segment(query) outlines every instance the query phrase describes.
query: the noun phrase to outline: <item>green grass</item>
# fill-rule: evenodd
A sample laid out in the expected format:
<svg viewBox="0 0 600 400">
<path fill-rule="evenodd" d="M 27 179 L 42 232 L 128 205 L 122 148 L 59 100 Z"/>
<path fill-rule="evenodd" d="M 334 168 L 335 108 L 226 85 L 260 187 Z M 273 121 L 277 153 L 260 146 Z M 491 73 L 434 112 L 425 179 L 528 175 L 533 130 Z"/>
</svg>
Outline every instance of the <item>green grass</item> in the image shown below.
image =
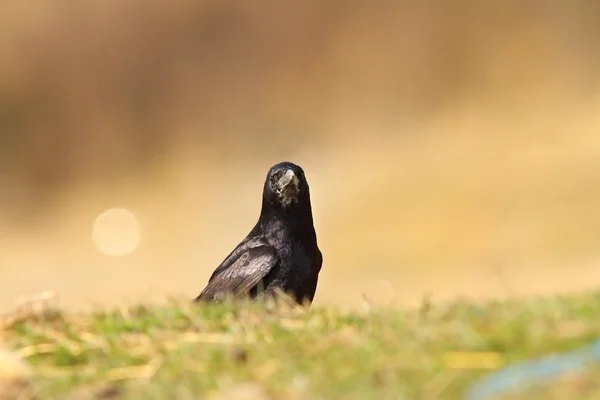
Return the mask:
<svg viewBox="0 0 600 400">
<path fill-rule="evenodd" d="M 0 331 L 0 342 L 27 360 L 34 369 L 31 390 L 39 399 L 196 399 L 200 398 L 231 399 L 459 399 L 469 383 L 492 368 L 533 356 L 570 349 L 589 342 L 600 334 L 600 291 L 572 297 L 489 303 L 478 305 L 463 301 L 437 305 L 425 304 L 418 310 L 373 309 L 361 313 L 314 307 L 309 310 L 260 302 L 201 306 L 179 301 L 157 306 L 137 306 L 119 310 L 105 310 L 83 314 L 73 314 L 52 309 L 15 316 L 5 320 Z M 569 377 L 542 388 L 535 388 L 514 398 L 553 398 L 586 399 L 599 398 L 598 370 L 592 369 L 576 377 Z"/>
</svg>

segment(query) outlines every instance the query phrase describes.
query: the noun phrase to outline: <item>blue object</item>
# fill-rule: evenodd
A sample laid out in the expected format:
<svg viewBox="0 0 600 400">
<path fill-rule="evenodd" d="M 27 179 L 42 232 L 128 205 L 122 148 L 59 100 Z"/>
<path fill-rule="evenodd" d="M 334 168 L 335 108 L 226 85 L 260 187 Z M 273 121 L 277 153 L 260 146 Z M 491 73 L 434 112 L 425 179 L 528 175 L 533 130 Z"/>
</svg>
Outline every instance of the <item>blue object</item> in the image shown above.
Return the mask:
<svg viewBox="0 0 600 400">
<path fill-rule="evenodd" d="M 583 370 L 590 362 L 600 362 L 600 338 L 591 345 L 581 347 L 566 353 L 547 356 L 537 359 L 521 362 L 501 369 L 476 381 L 466 392 L 465 400 L 490 400 L 495 396 L 516 391 L 547 380 L 559 377 L 564 374 Z"/>
</svg>

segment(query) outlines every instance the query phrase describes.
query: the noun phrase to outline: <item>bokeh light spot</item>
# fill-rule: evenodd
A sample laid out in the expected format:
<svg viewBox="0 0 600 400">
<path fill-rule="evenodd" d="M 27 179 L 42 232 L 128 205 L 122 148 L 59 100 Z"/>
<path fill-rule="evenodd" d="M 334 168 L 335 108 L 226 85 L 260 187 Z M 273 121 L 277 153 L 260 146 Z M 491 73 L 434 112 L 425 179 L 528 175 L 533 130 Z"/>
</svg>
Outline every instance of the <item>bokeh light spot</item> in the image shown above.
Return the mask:
<svg viewBox="0 0 600 400">
<path fill-rule="evenodd" d="M 133 253 L 138 247 L 141 240 L 141 229 L 137 219 L 133 213 L 125 209 L 119 208 L 114 208 L 104 211 L 96 218 L 93 225 L 92 236 L 93 241 L 98 251 L 107 256 L 122 257 Z"/>
</svg>

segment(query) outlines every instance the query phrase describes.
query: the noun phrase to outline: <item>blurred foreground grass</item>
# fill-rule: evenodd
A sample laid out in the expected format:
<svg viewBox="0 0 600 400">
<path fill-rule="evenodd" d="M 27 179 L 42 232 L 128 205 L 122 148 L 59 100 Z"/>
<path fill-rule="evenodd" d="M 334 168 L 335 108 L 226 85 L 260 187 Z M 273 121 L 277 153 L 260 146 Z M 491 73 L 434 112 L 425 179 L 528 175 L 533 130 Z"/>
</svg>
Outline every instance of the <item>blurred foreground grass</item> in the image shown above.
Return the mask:
<svg viewBox="0 0 600 400">
<path fill-rule="evenodd" d="M 1 342 L 31 363 L 34 373 L 30 388 L 37 398 L 46 399 L 195 399 L 199 398 L 230 399 L 460 399 L 469 383 L 489 370 L 517 360 L 557 351 L 564 351 L 583 344 L 600 335 L 600 292 L 590 292 L 579 296 L 531 299 L 527 301 L 495 302 L 478 305 L 459 300 L 451 303 L 434 305 L 425 301 L 419 309 L 406 311 L 379 308 L 360 313 L 315 307 L 308 310 L 262 303 L 197 307 L 187 302 L 174 301 L 158 306 L 146 305 L 81 314 L 66 313 L 55 309 L 5 319 L 0 335 Z M 593 371 L 586 375 L 559 383 L 560 388 L 544 388 L 544 398 L 557 398 L 554 392 L 568 390 L 570 399 L 591 399 L 598 394 L 597 373 Z M 535 392 L 517 398 L 542 398 Z"/>
</svg>

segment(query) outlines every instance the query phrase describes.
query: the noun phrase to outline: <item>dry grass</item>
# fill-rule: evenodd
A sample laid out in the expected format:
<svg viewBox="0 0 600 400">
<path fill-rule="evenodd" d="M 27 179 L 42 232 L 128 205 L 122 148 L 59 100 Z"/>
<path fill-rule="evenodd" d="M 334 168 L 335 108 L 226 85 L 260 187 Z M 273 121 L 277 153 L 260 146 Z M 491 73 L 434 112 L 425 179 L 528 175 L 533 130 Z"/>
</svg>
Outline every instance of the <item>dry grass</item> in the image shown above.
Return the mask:
<svg viewBox="0 0 600 400">
<path fill-rule="evenodd" d="M 484 373 L 520 359 L 572 348 L 585 343 L 600 334 L 596 292 L 576 297 L 532 300 L 527 302 L 495 303 L 477 306 L 464 302 L 424 305 L 416 311 L 401 311 L 384 308 L 363 312 L 343 312 L 338 309 L 313 307 L 309 310 L 275 303 L 242 303 L 200 307 L 187 301 L 174 300 L 159 306 L 142 305 L 74 314 L 47 307 L 9 315 L 2 323 L 0 338 L 7 347 L 31 366 L 33 375 L 27 387 L 28 393 L 46 399 L 157 399 L 161 398 L 192 399 L 200 395 L 214 398 L 305 399 L 360 399 L 365 398 L 460 399 L 468 385 Z"/>
</svg>

